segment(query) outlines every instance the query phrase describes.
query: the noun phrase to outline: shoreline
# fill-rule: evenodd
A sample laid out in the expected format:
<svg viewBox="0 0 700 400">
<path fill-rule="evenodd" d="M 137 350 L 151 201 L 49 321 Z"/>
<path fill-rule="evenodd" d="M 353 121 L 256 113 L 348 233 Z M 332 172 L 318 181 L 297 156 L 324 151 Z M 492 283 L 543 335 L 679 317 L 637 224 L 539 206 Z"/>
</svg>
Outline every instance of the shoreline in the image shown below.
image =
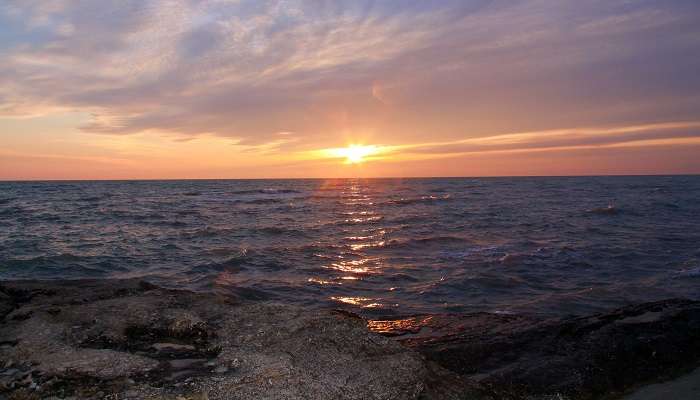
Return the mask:
<svg viewBox="0 0 700 400">
<path fill-rule="evenodd" d="M 641 387 L 684 375 L 700 367 L 700 302 L 676 299 L 634 305 L 584 317 L 557 318 L 479 313 L 460 315 L 428 315 L 399 320 L 367 321 L 351 313 L 331 309 L 322 311 L 266 302 L 243 301 L 230 297 L 161 288 L 138 280 L 81 280 L 73 281 L 0 281 L 0 398 L 23 399 L 54 398 L 155 399 L 303 399 L 597 399 L 620 398 Z"/>
</svg>

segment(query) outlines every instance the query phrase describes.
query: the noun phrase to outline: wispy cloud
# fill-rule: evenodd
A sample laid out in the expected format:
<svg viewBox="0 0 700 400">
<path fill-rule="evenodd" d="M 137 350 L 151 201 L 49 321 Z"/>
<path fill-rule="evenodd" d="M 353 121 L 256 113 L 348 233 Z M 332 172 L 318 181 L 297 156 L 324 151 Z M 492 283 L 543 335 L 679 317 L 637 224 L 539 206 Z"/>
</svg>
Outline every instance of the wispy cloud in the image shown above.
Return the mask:
<svg viewBox="0 0 700 400">
<path fill-rule="evenodd" d="M 285 144 L 290 147 L 313 147 L 333 132 L 374 128 L 393 138 L 418 136 L 426 132 L 447 139 L 453 138 L 460 126 L 483 132 L 518 128 L 544 128 L 599 123 L 629 123 L 685 119 L 700 110 L 699 7 L 696 2 L 672 1 L 661 3 L 614 1 L 565 3 L 540 0 L 509 2 L 480 0 L 427 2 L 419 1 L 216 1 L 157 0 L 106 2 L 78 1 L 8 1 L 0 9 L 3 34 L 0 67 L 0 112 L 8 115 L 38 114 L 63 110 L 91 111 L 95 118 L 82 129 L 93 133 L 128 134 L 150 131 L 188 136 L 210 134 L 240 138 L 242 143 L 258 144 L 277 141 L 276 132 L 295 130 L 297 140 Z"/>
<path fill-rule="evenodd" d="M 541 151 L 574 150 L 611 147 L 662 145 L 680 145 L 689 144 L 700 145 L 700 121 L 691 121 L 602 128 L 577 128 L 502 134 L 448 141 L 374 146 L 372 154 L 374 160 L 403 161 L 412 158 L 422 159 L 452 157 L 466 154 L 511 153 Z M 331 148 L 307 153 L 312 158 L 321 155 L 332 158 L 344 157 L 343 149 Z"/>
<path fill-rule="evenodd" d="M 605 128 L 579 128 L 504 134 L 439 143 L 427 143 L 401 146 L 396 149 L 408 152 L 442 154 L 449 154 L 470 152 L 513 151 L 584 148 L 629 145 L 638 145 L 645 142 L 666 142 L 671 143 L 681 141 L 699 143 L 700 139 L 700 121 L 692 122 L 677 122 Z"/>
</svg>

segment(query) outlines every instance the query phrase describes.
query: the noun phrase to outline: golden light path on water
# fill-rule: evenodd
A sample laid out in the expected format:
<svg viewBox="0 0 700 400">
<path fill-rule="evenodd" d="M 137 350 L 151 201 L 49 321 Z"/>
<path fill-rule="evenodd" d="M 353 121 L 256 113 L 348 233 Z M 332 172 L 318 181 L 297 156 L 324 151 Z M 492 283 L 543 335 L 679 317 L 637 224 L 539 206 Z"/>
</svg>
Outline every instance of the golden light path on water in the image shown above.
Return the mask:
<svg viewBox="0 0 700 400">
<path fill-rule="evenodd" d="M 430 323 L 433 318 L 429 316 L 427 317 L 414 317 L 402 319 L 390 320 L 369 320 L 368 325 L 369 329 L 378 333 L 389 334 L 418 333 L 422 327 Z"/>
<path fill-rule="evenodd" d="M 343 207 L 339 214 L 343 216 L 342 222 L 349 227 L 350 232 L 343 238 L 343 248 L 351 250 L 321 255 L 325 258 L 336 260 L 323 266 L 324 269 L 334 272 L 338 275 L 334 279 L 308 278 L 309 283 L 320 285 L 351 285 L 355 282 L 359 282 L 372 275 L 381 275 L 383 266 L 381 258 L 368 256 L 361 250 L 384 245 L 386 230 L 373 228 L 376 224 L 382 220 L 383 216 L 377 213 L 373 198 L 366 191 L 359 180 L 349 182 L 349 186 L 343 190 L 340 202 Z M 359 295 L 334 296 L 328 298 L 333 302 L 365 308 L 382 308 L 386 306 L 380 298 L 367 296 Z"/>
<path fill-rule="evenodd" d="M 326 273 L 305 278 L 305 283 L 319 287 L 324 298 L 341 306 L 369 310 L 399 310 L 400 304 L 389 301 L 376 291 L 363 290 L 363 283 L 370 284 L 372 279 L 379 278 L 386 273 L 383 259 L 371 253 L 372 249 L 384 246 L 387 241 L 388 228 L 382 224 L 384 217 L 379 211 L 376 196 L 361 180 L 347 180 L 340 189 L 340 197 L 336 200 L 340 208 L 333 211 L 334 215 L 330 221 L 320 221 L 324 223 L 337 223 L 343 226 L 344 231 L 338 246 L 330 246 L 328 250 L 314 255 L 326 261 L 321 267 Z M 401 319 L 368 319 L 368 329 L 390 335 L 394 334 L 417 333 L 430 321 L 429 317 L 405 317 Z M 237 286 L 241 283 L 234 272 L 224 271 L 218 275 L 215 285 L 221 287 Z M 324 287 L 337 289 L 332 293 L 323 293 Z M 386 287 L 387 294 L 401 288 L 393 287 Z M 328 183 L 329 187 L 337 185 L 336 181 Z"/>
</svg>

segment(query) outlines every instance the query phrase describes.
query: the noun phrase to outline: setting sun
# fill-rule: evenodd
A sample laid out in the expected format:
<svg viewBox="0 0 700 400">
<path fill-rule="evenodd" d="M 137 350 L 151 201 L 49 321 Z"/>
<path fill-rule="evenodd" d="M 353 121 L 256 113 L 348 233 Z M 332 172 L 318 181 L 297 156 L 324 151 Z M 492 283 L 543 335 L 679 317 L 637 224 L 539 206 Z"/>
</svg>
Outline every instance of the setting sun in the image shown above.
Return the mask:
<svg viewBox="0 0 700 400">
<path fill-rule="evenodd" d="M 372 145 L 353 145 L 355 144 L 342 148 L 329 149 L 327 152 L 331 157 L 344 158 L 346 164 L 357 164 L 366 161 L 367 157 L 378 154 L 381 150 L 378 146 Z"/>
</svg>

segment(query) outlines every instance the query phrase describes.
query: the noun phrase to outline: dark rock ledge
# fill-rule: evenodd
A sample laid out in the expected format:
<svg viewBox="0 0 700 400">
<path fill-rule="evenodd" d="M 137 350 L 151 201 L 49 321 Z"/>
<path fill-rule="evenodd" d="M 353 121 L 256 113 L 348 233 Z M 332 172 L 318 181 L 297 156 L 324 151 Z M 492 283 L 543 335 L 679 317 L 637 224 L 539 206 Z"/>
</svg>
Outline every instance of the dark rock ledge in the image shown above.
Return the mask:
<svg viewBox="0 0 700 400">
<path fill-rule="evenodd" d="M 162 289 L 143 282 L 125 281 L 4 282 L 0 287 L 0 399 L 78 398 L 113 399 L 612 399 L 637 386 L 678 376 L 700 365 L 700 302 L 673 300 L 632 306 L 590 317 L 553 320 L 481 313 L 461 316 L 421 316 L 410 319 L 371 322 L 369 327 L 384 334 L 370 333 L 366 321 L 345 312 L 308 310 L 300 307 L 266 303 L 246 303 L 220 296 Z"/>
</svg>

